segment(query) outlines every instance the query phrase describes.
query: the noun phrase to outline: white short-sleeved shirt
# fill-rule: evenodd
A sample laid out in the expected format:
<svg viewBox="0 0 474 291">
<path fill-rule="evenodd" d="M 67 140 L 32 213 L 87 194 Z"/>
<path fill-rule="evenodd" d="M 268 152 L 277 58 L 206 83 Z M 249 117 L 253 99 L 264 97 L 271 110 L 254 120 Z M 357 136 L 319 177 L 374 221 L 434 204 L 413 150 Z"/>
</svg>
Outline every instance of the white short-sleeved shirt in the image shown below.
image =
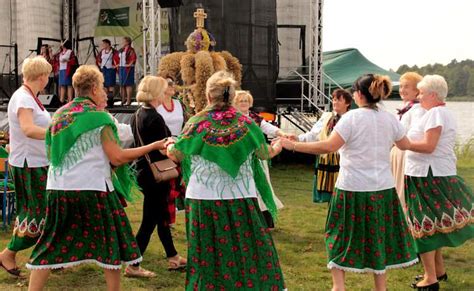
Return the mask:
<svg viewBox="0 0 474 291">
<path fill-rule="evenodd" d="M 427 111 L 419 104 L 414 104 L 406 113 L 402 115 L 402 117 L 400 121 L 404 127 L 405 129 L 406 134 L 408 131 L 412 126 L 414 124 L 419 120 L 421 120 L 421 119 Z"/>
<path fill-rule="evenodd" d="M 59 69 L 62 70 L 66 70 L 67 68 L 67 62 L 69 61 L 72 51 L 73 50 L 66 50 L 66 52 L 62 53 L 61 51 L 59 58 L 60 62 L 60 66 Z"/>
<path fill-rule="evenodd" d="M 224 171 L 216 164 L 206 160 L 199 156 L 191 156 L 191 174 L 186 191 L 186 198 L 202 200 L 226 200 L 244 198 L 256 198 L 257 194 L 250 157 L 241 165 L 239 173 L 234 180 L 229 174 Z"/>
<path fill-rule="evenodd" d="M 365 108 L 359 108 L 344 114 L 336 125 L 334 129 L 343 139 L 346 143 L 339 149 L 340 157 L 340 169 L 336 184 L 337 189 L 349 191 L 378 191 L 393 188 L 395 184 L 390 165 L 390 151 L 394 142 L 400 140 L 404 137 L 404 129 L 400 122 L 391 114 L 381 109 L 377 110 Z"/>
<path fill-rule="evenodd" d="M 21 129 L 18 117 L 18 108 L 33 109 L 33 123 L 38 126 L 43 128 L 47 128 L 51 122 L 51 118 L 50 113 L 46 110 L 42 110 L 33 98 L 28 90 L 23 85 L 13 94 L 8 104 L 8 117 L 9 127 L 10 145 L 9 164 L 16 167 L 23 167 L 26 160 L 28 167 L 34 168 L 37 167 L 43 167 L 49 164 L 46 154 L 45 141 L 30 138 L 25 135 Z"/>
<path fill-rule="evenodd" d="M 174 108 L 172 112 L 167 111 L 164 107 L 165 106 L 161 105 L 157 107 L 157 111 L 163 118 L 166 124 L 171 132 L 172 136 L 178 136 L 181 132 L 183 126 L 184 120 L 183 109 L 180 102 L 177 100 L 172 99 L 173 104 L 173 108 Z"/>
<path fill-rule="evenodd" d="M 101 138 L 101 130 L 103 126 L 85 133 L 80 136 L 73 147 L 80 148 L 89 148 L 79 160 L 75 155 L 67 154 L 65 159 L 69 159 L 74 162 L 69 164 L 71 165 L 60 172 L 58 169 L 51 165 L 48 171 L 47 190 L 76 190 L 107 191 L 113 191 L 114 189 L 111 177 L 111 169 L 110 162 L 105 153 L 102 147 Z M 74 150 L 73 148 L 69 153 Z"/>
<path fill-rule="evenodd" d="M 325 121 L 333 116 L 335 114 L 332 112 L 325 112 L 317 121 L 313 126 L 310 131 L 307 132 L 299 135 L 298 137 L 298 141 L 303 142 L 311 142 L 318 141 L 320 137 L 319 136 L 323 128 Z"/>
<path fill-rule="evenodd" d="M 108 69 L 110 69 L 114 67 L 113 64 L 113 51 L 112 49 L 107 52 L 105 49 L 101 51 L 101 63 L 100 67 L 102 68 L 104 67 Z"/>
<path fill-rule="evenodd" d="M 406 151 L 405 162 L 405 175 L 419 177 L 427 177 L 430 166 L 434 176 L 449 176 L 456 175 L 456 158 L 454 150 L 456 135 L 456 122 L 452 113 L 444 106 L 439 106 L 433 108 L 426 112 L 422 119 L 415 123 L 408 132 L 407 136 L 410 140 L 419 141 L 423 139 L 426 132 L 430 129 L 441 126 L 442 128 L 440 137 L 438 143 L 434 152 L 430 154 L 418 153 L 410 151 Z"/>
</svg>

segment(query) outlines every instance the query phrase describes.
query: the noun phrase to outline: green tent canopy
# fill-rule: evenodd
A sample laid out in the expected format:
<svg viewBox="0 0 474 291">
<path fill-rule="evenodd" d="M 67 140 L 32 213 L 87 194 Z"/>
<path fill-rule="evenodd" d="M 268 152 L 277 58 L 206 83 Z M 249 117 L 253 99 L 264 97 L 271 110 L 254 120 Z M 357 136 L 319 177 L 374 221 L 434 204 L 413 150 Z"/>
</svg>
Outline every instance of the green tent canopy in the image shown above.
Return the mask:
<svg viewBox="0 0 474 291">
<path fill-rule="evenodd" d="M 400 75 L 394 72 L 383 69 L 370 61 L 356 49 L 352 48 L 323 52 L 323 71 L 325 75 L 323 79 L 325 88 L 327 89 L 331 88 L 331 91 L 339 86 L 349 89 L 357 78 L 364 74 L 372 73 L 373 74 L 388 75 L 392 80 L 394 87 L 394 93 L 398 93 L 398 83 Z M 278 79 L 277 83 L 289 84 L 300 80 L 300 78 L 294 74 L 290 73 L 287 77 Z M 301 74 L 307 76 L 308 72 L 308 67 L 299 67 L 296 71 Z"/>
<path fill-rule="evenodd" d="M 343 88 L 350 88 L 355 80 L 361 75 L 369 73 L 383 75 L 388 75 L 394 84 L 394 85 L 398 85 L 400 75 L 394 72 L 383 69 L 370 61 L 356 49 L 352 48 L 325 52 L 323 54 L 323 72 Z M 324 80 L 325 87 L 329 86 L 333 88 L 338 86 L 334 82 L 325 76 L 323 80 Z"/>
</svg>

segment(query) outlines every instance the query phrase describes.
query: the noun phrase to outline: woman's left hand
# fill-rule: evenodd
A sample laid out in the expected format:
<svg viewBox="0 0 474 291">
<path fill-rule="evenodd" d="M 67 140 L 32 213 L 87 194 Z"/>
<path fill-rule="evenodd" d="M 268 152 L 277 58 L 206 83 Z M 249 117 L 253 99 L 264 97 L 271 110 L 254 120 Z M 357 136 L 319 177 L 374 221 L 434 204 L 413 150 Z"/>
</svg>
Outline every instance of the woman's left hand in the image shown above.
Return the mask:
<svg viewBox="0 0 474 291">
<path fill-rule="evenodd" d="M 293 150 L 294 148 L 294 146 L 295 142 L 290 140 L 286 138 L 281 138 L 280 141 L 281 141 L 281 145 L 284 149 L 289 150 Z"/>
</svg>

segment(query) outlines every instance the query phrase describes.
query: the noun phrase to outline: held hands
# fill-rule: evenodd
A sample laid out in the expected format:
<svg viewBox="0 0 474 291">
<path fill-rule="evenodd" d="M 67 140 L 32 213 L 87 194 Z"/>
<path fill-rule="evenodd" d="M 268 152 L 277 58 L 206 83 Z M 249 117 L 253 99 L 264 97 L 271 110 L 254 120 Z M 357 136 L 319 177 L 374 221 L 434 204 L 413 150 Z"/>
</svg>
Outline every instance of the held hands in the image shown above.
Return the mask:
<svg viewBox="0 0 474 291">
<path fill-rule="evenodd" d="M 274 155 L 278 155 L 282 150 L 282 147 L 280 139 L 276 139 L 272 141 L 271 146 L 272 150 Z"/>
<path fill-rule="evenodd" d="M 166 149 L 168 140 L 170 139 L 166 138 L 158 141 L 156 141 L 152 144 L 153 146 L 153 150 L 160 150 L 158 151 L 164 150 Z"/>
<path fill-rule="evenodd" d="M 167 138 L 165 143 L 164 145 L 165 149 L 169 149 L 169 147 L 173 145 L 174 143 L 175 145 L 176 139 L 172 137 L 168 137 L 170 138 Z"/>
<path fill-rule="evenodd" d="M 287 150 L 290 150 L 294 151 L 295 143 L 295 141 L 293 141 L 288 138 L 277 138 L 279 139 L 274 139 L 272 142 L 272 146 L 277 143 L 280 143 L 280 147 L 281 147 Z"/>
</svg>

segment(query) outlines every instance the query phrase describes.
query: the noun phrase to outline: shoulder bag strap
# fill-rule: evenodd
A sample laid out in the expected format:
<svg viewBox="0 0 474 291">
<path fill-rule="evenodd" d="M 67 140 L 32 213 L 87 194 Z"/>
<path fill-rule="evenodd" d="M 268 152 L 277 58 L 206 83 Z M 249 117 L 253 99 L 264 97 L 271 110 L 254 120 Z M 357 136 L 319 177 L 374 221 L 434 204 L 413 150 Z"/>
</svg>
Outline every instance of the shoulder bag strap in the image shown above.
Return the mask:
<svg viewBox="0 0 474 291">
<path fill-rule="evenodd" d="M 144 145 L 143 141 L 139 132 L 138 123 L 138 111 L 141 110 L 141 106 L 135 113 L 135 125 L 136 131 L 140 144 L 140 146 L 144 146 Z M 151 160 L 148 154 L 146 154 L 144 155 L 148 163 L 151 164 Z"/>
</svg>

